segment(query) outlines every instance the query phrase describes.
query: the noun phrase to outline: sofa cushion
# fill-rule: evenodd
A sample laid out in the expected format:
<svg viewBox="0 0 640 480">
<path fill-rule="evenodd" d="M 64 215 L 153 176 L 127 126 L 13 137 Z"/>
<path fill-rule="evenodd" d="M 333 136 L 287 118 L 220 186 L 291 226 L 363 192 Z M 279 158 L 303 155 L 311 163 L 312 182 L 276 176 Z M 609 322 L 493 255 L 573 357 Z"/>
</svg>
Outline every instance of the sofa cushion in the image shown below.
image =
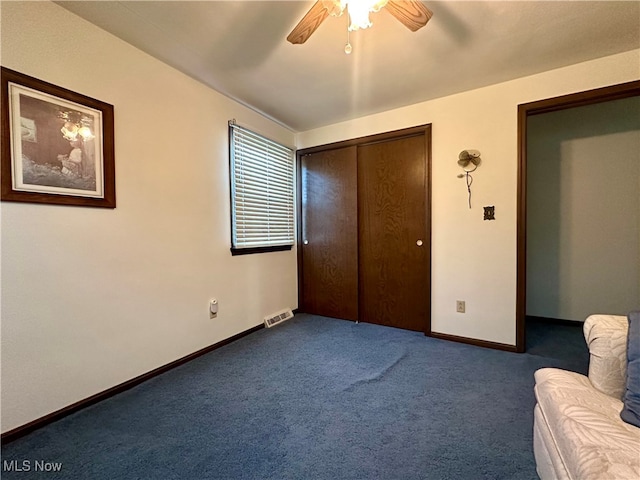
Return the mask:
<svg viewBox="0 0 640 480">
<path fill-rule="evenodd" d="M 536 463 L 536 470 L 541 480 L 571 480 L 567 471 L 559 455 L 545 419 L 540 409 L 539 403 L 534 410 L 533 446 Z"/>
<path fill-rule="evenodd" d="M 535 390 L 537 401 L 559 456 L 571 478 L 590 479 L 640 479 L 640 429 L 622 421 L 619 416 L 622 408 L 622 402 L 593 388 L 588 378 L 577 373 L 549 368 L 539 369 L 535 374 L 536 383 Z"/>
<path fill-rule="evenodd" d="M 606 315 L 598 314 L 589 316 L 585 321 L 583 328 L 586 341 L 590 352 L 589 369 L 589 378 L 594 387 L 601 391 L 618 399 L 622 399 L 626 384 L 626 357 L 627 343 L 628 321 L 626 316 Z"/>
<path fill-rule="evenodd" d="M 635 311 L 628 314 L 629 325 L 627 353 L 627 368 L 626 391 L 623 398 L 624 407 L 620 415 L 623 420 L 637 427 L 640 427 L 640 311 Z"/>
</svg>

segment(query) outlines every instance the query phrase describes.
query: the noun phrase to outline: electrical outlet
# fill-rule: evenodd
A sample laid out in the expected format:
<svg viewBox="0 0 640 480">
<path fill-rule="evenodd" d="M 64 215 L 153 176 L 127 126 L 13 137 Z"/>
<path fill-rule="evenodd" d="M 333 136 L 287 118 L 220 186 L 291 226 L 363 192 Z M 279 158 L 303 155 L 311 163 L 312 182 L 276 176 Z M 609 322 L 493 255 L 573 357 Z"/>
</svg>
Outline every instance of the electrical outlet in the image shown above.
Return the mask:
<svg viewBox="0 0 640 480">
<path fill-rule="evenodd" d="M 214 298 L 210 300 L 209 306 L 210 318 L 214 318 L 217 317 L 218 311 L 218 300 Z"/>
<path fill-rule="evenodd" d="M 465 313 L 465 301 L 456 300 L 456 312 L 461 313 Z"/>
</svg>

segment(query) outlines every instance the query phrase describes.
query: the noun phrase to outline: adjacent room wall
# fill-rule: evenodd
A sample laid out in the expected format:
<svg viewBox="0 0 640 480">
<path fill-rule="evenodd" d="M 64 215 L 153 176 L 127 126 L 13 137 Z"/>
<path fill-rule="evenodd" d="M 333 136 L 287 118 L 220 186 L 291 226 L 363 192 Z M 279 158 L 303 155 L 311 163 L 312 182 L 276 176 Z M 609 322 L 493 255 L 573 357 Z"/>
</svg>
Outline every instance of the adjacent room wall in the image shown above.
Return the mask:
<svg viewBox="0 0 640 480">
<path fill-rule="evenodd" d="M 517 105 L 542 99 L 640 79 L 640 50 L 627 52 L 471 91 L 297 134 L 297 147 L 302 148 L 429 123 L 433 125 L 432 174 L 432 331 L 512 345 L 516 344 L 516 299 L 517 139 Z M 479 149 L 482 154 L 482 164 L 474 174 L 471 210 L 467 204 L 467 191 L 464 179 L 456 177 L 462 171 L 457 164 L 458 154 L 462 149 Z M 483 206 L 495 206 L 495 221 L 483 221 Z M 466 300 L 466 314 L 456 313 L 456 300 Z"/>
<path fill-rule="evenodd" d="M 2 384 L 2 431 L 5 432 L 262 323 L 263 316 L 286 307 L 297 308 L 296 251 L 232 257 L 230 251 L 227 122 L 231 118 L 285 144 L 294 146 L 294 134 L 49 2 L 1 2 L 1 65 L 115 105 L 116 210 L 3 202 L 1 206 Z M 219 317 L 210 320 L 207 305 L 213 296 L 219 300 Z"/>
<path fill-rule="evenodd" d="M 625 99 L 533 116 L 528 120 L 527 189 L 527 315 L 581 321 L 593 313 L 626 314 L 640 305 L 640 97 Z"/>
</svg>

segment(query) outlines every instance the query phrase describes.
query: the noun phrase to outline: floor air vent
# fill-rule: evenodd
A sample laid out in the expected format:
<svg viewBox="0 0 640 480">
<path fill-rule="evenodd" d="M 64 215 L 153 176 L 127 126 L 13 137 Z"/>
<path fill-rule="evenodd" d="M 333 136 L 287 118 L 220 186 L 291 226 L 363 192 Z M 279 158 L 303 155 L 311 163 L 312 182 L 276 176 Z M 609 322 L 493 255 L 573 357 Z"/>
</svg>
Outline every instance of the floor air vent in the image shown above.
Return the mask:
<svg viewBox="0 0 640 480">
<path fill-rule="evenodd" d="M 272 314 L 264 318 L 265 327 L 270 328 L 289 319 L 293 318 L 293 314 L 291 309 L 288 309 Z"/>
</svg>

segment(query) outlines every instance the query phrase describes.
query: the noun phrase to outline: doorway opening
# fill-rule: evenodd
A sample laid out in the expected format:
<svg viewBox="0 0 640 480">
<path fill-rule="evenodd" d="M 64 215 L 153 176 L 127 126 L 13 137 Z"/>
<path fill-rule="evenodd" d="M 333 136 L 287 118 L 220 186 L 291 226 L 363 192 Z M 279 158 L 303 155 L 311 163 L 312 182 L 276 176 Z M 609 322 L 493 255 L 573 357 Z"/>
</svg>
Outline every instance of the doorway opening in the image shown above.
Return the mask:
<svg viewBox="0 0 640 480">
<path fill-rule="evenodd" d="M 556 112 L 567 109 L 628 98 L 640 95 L 640 80 L 627 83 L 549 99 L 518 105 L 518 154 L 519 158 L 518 173 L 517 262 L 517 291 L 516 314 L 516 350 L 523 353 L 526 348 L 525 330 L 527 310 L 527 180 L 527 158 L 529 147 L 527 140 L 527 129 L 529 120 L 532 116 L 545 113 Z"/>
</svg>

